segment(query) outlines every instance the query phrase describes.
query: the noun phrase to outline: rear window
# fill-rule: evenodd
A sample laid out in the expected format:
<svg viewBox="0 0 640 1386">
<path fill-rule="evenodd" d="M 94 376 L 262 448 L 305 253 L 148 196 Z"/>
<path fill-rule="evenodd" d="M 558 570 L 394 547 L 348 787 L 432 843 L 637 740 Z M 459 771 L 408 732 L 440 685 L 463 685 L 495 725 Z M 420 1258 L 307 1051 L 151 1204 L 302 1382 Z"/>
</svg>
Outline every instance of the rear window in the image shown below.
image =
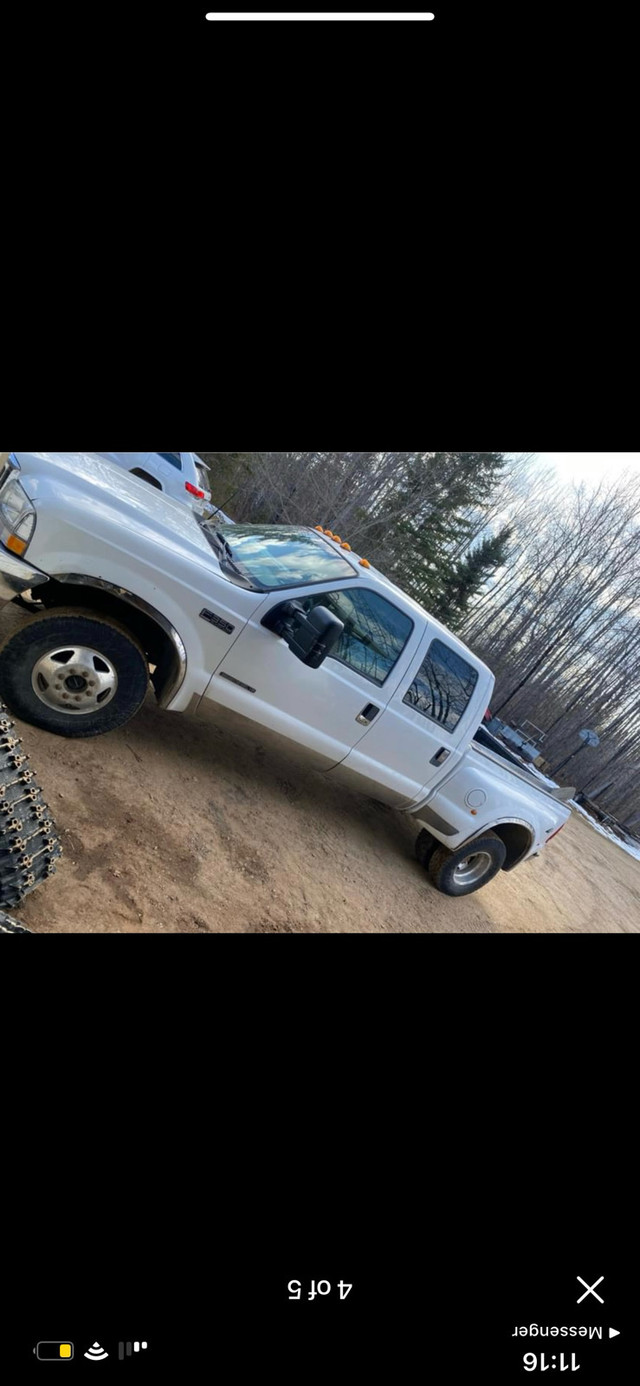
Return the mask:
<svg viewBox="0 0 640 1386">
<path fill-rule="evenodd" d="M 409 706 L 450 732 L 454 731 L 466 711 L 478 680 L 478 672 L 456 652 L 440 640 L 436 639 L 431 642 L 426 658 L 403 700 Z"/>
<path fill-rule="evenodd" d="M 181 470 L 182 465 L 180 453 L 160 453 L 156 454 L 168 462 L 179 470 Z"/>
</svg>

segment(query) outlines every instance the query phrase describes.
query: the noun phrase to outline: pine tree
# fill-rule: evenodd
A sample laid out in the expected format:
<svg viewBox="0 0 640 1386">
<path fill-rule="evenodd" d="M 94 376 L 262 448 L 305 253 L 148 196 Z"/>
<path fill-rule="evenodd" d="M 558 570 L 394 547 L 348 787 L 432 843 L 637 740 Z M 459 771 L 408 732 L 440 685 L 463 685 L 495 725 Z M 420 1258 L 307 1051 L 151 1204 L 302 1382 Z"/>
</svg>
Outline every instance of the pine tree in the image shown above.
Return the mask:
<svg viewBox="0 0 640 1386">
<path fill-rule="evenodd" d="M 443 590 L 454 590 L 461 565 L 456 563 L 451 554 L 463 547 L 472 527 L 469 516 L 475 510 L 481 510 L 498 483 L 506 461 L 504 453 L 416 453 L 408 462 L 403 483 L 396 492 L 388 523 L 393 532 L 393 561 L 385 563 L 385 570 L 405 590 L 432 611 Z"/>
<path fill-rule="evenodd" d="M 512 530 L 505 526 L 495 535 L 482 540 L 456 567 L 451 574 L 447 576 L 442 584 L 432 613 L 445 624 L 454 629 L 461 623 L 472 599 L 481 589 L 489 576 L 505 564 Z"/>
</svg>

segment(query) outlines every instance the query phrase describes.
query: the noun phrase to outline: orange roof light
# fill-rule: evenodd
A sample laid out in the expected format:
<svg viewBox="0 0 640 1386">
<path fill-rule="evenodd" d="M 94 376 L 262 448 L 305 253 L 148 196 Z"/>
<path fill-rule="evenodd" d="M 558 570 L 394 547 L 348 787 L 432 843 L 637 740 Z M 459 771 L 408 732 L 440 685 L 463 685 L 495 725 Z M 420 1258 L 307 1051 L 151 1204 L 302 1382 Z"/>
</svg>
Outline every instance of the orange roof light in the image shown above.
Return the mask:
<svg viewBox="0 0 640 1386">
<path fill-rule="evenodd" d="M 360 566 L 362 566 L 368 569 L 372 566 L 371 565 L 368 560 L 364 559 L 359 560 Z"/>
<path fill-rule="evenodd" d="M 351 551 L 351 547 L 349 543 L 343 542 L 341 546 L 343 550 L 349 551 L 350 552 Z"/>
<path fill-rule="evenodd" d="M 318 525 L 314 528 L 319 532 L 324 533 L 324 530 L 322 525 Z"/>
<path fill-rule="evenodd" d="M 335 541 L 336 542 L 340 544 L 342 543 L 340 535 L 334 534 L 333 537 Z"/>
<path fill-rule="evenodd" d="M 332 538 L 334 537 L 332 531 L 328 530 L 330 529 L 325 529 L 324 531 L 325 535 Z"/>
</svg>

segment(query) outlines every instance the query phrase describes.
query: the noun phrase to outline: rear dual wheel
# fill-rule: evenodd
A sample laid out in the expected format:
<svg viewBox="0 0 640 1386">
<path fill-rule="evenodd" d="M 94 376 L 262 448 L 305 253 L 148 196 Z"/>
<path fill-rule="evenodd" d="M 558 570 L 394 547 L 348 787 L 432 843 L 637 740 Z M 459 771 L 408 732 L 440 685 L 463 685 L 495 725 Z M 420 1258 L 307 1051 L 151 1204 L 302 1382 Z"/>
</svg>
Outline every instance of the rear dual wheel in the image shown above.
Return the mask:
<svg viewBox="0 0 640 1386">
<path fill-rule="evenodd" d="M 494 832 L 488 832 L 462 847 L 453 851 L 445 847 L 423 831 L 418 837 L 416 845 L 416 855 L 428 871 L 430 879 L 437 889 L 450 896 L 463 896 L 473 893 L 488 883 L 502 869 L 506 856 L 506 846 Z"/>
<path fill-rule="evenodd" d="M 427 868 L 432 855 L 438 845 L 437 841 L 427 830 L 422 830 L 417 838 L 415 846 L 415 852 L 416 858 L 421 865 Z"/>
</svg>

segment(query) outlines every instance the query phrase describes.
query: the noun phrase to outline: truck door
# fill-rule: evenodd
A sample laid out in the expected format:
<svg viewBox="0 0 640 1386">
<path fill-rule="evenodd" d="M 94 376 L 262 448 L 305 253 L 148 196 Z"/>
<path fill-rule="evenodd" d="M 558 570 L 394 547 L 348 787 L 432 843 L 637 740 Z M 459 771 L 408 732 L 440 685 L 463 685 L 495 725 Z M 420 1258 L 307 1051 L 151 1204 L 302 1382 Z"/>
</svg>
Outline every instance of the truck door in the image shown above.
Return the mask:
<svg viewBox="0 0 640 1386">
<path fill-rule="evenodd" d="M 364 741 L 356 746 L 334 774 L 368 793 L 374 785 L 385 786 L 389 802 L 408 804 L 428 794 L 429 786 L 453 769 L 471 740 L 479 719 L 476 696 L 479 672 L 433 628 L 427 628 L 416 658 L 392 695 L 382 717 L 373 724 Z"/>
<path fill-rule="evenodd" d="M 214 674 L 206 695 L 316 753 L 326 769 L 340 763 L 358 743 L 367 737 L 386 706 L 397 681 L 393 672 L 402 657 L 402 668 L 421 641 L 411 618 L 379 593 L 359 583 L 338 586 L 315 586 L 271 593 L 252 618 Z M 342 620 L 346 628 L 339 645 L 319 669 L 308 668 L 293 655 L 285 642 L 260 623 L 271 609 L 292 597 L 308 606 L 324 604 Z"/>
</svg>

